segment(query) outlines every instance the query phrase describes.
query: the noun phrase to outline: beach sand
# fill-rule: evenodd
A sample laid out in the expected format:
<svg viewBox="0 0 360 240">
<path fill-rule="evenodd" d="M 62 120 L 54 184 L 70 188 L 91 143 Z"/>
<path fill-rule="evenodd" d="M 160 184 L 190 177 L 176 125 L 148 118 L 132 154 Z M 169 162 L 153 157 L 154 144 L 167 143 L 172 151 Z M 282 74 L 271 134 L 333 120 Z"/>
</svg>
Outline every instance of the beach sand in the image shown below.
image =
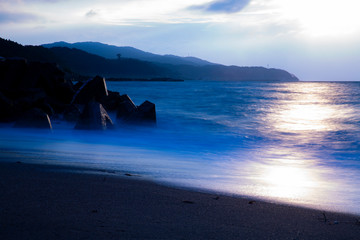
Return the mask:
<svg viewBox="0 0 360 240">
<path fill-rule="evenodd" d="M 90 171 L 67 167 L 47 165 L 34 165 L 17 162 L 0 163 L 0 239 L 163 239 L 360 239 L 360 228 L 359 217 L 346 214 L 334 213 L 260 201 L 247 198 L 239 198 L 173 188 L 156 184 L 146 180 L 142 176 L 126 174 L 125 172 Z"/>
</svg>

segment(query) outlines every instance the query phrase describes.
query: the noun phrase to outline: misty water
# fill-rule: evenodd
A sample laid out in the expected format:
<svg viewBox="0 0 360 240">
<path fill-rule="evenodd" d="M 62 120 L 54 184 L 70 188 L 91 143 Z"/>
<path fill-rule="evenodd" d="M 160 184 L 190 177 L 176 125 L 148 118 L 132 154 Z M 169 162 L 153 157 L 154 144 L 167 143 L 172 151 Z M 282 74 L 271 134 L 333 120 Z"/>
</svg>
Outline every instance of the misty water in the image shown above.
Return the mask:
<svg viewBox="0 0 360 240">
<path fill-rule="evenodd" d="M 46 131 L 2 128 L 0 136 L 0 161 L 14 160 L 33 163 L 57 164 L 106 169 L 113 173 L 124 172 L 134 173 L 161 183 L 182 187 L 289 203 L 298 205 L 360 214 L 360 82 L 305 82 L 287 83 L 187 81 L 183 82 L 108 82 L 108 89 L 128 94 L 137 105 L 146 100 L 156 103 L 157 117 L 157 127 L 126 126 L 118 125 L 116 129 L 102 132 L 73 130 L 73 124 L 53 120 L 53 133 Z"/>
</svg>

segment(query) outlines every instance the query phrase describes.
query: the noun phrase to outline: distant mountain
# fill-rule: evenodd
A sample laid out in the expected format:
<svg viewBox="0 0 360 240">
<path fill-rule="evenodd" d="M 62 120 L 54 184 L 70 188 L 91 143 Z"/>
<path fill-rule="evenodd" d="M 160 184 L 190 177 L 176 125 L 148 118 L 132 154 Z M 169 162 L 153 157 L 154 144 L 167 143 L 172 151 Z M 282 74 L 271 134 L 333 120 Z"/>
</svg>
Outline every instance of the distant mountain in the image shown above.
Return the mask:
<svg viewBox="0 0 360 240">
<path fill-rule="evenodd" d="M 65 71 L 83 75 L 90 76 L 101 75 L 105 77 L 116 77 L 139 78 L 160 77 L 174 75 L 170 70 L 149 62 L 126 58 L 116 59 L 107 59 L 103 57 L 80 50 L 63 47 L 46 48 L 41 46 L 23 46 L 13 41 L 0 38 L 0 57 L 23 57 L 30 61 L 36 61 L 58 63 Z"/>
<path fill-rule="evenodd" d="M 210 80 L 233 81 L 299 81 L 295 76 L 281 69 L 269 69 L 261 67 L 249 67 L 227 66 L 216 64 L 207 64 L 203 65 L 189 64 L 176 64 L 153 62 L 130 58 L 121 57 L 118 59 L 110 59 L 81 50 L 75 48 L 61 47 L 55 47 L 47 48 L 40 46 L 23 46 L 12 41 L 0 38 L 0 57 L 23 57 L 31 61 L 53 62 L 58 64 L 69 73 L 91 76 L 98 75 L 108 78 L 143 78 L 147 79 L 154 78 L 166 78 L 190 80 Z"/>
<path fill-rule="evenodd" d="M 198 66 L 213 65 L 215 64 L 198 58 L 192 57 L 181 57 L 173 55 L 160 55 L 147 52 L 131 47 L 126 46 L 122 47 L 95 42 L 86 42 L 68 43 L 63 41 L 47 44 L 40 45 L 47 48 L 58 47 L 63 47 L 74 48 L 78 49 L 110 59 L 116 59 L 118 58 L 117 54 L 119 54 L 124 58 L 130 58 L 157 63 L 171 64 L 176 65 L 191 65 Z"/>
</svg>

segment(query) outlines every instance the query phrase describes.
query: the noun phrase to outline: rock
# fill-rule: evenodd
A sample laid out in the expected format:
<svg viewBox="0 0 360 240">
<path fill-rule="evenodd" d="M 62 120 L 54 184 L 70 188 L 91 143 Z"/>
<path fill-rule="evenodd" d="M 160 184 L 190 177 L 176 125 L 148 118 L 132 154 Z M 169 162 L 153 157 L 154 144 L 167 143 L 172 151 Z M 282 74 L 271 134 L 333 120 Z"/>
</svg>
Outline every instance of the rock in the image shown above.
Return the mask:
<svg viewBox="0 0 360 240">
<path fill-rule="evenodd" d="M 123 100 L 119 105 L 117 113 L 117 119 L 121 122 L 123 122 L 132 124 L 136 124 L 140 123 L 145 124 L 151 123 L 156 123 L 156 115 L 155 104 L 152 103 L 148 101 L 146 101 L 139 106 L 136 106 L 133 102 L 128 95 L 123 95 L 121 96 Z"/>
<path fill-rule="evenodd" d="M 33 108 L 21 116 L 16 122 L 14 126 L 16 128 L 35 128 L 52 129 L 52 127 L 50 119 L 48 115 L 40 109 L 37 108 Z"/>
<path fill-rule="evenodd" d="M 74 104 L 87 104 L 90 100 L 94 99 L 98 101 L 100 101 L 103 97 L 108 96 L 108 93 L 106 84 L 105 79 L 99 76 L 96 76 L 96 77 L 84 83 L 81 87 L 75 94 L 73 98 L 71 103 Z"/>
<path fill-rule="evenodd" d="M 31 62 L 27 62 L 27 60 L 22 58 L 8 58 L 4 61 L 0 62 L 0 82 L 1 88 L 6 89 L 17 89 L 21 88 L 25 89 L 30 88 L 42 88 L 48 93 L 56 89 L 55 83 L 60 82 L 64 82 L 64 72 L 55 64 L 51 63 Z"/>
<path fill-rule="evenodd" d="M 92 100 L 86 105 L 76 124 L 75 129 L 90 130 L 104 130 L 113 127 L 113 123 L 106 111 L 101 104 Z"/>
<path fill-rule="evenodd" d="M 49 96 L 49 95 L 45 98 L 45 102 L 49 104 L 53 109 L 56 114 L 59 114 L 65 111 L 66 107 L 70 104 L 67 104 L 61 101 L 54 96 Z"/>
<path fill-rule="evenodd" d="M 120 103 L 123 101 L 123 97 L 117 92 L 109 91 L 108 89 L 108 95 L 101 98 L 101 100 L 99 101 L 107 111 L 116 111 L 119 107 Z"/>
<path fill-rule="evenodd" d="M 77 91 L 81 88 L 84 83 L 85 82 L 79 81 L 74 85 L 74 90 Z"/>
<path fill-rule="evenodd" d="M 66 82 L 64 78 L 65 74 L 59 67 L 57 64 L 53 63 L 31 62 L 29 62 L 26 77 L 24 80 L 23 86 L 30 87 L 36 87 L 44 89 L 48 94 L 52 94 L 58 90 L 58 84 Z"/>
<path fill-rule="evenodd" d="M 143 102 L 138 108 L 138 116 L 141 121 L 145 121 L 150 123 L 151 122 L 156 123 L 156 115 L 155 104 L 148 101 Z"/>
<path fill-rule="evenodd" d="M 72 81 L 67 81 L 63 83 L 57 83 L 56 86 L 56 90 L 54 90 L 54 92 L 53 96 L 55 96 L 58 101 L 63 103 L 66 104 L 70 104 L 75 94 L 75 91 L 71 82 Z"/>
<path fill-rule="evenodd" d="M 0 110 L 1 108 L 0 115 L 0 122 L 6 122 L 13 121 L 14 119 L 14 106 L 13 101 L 12 101 L 3 94 L 0 91 Z"/>
<path fill-rule="evenodd" d="M 43 102 L 38 104 L 37 105 L 36 107 L 42 110 L 47 114 L 48 114 L 49 117 L 53 116 L 55 112 L 54 111 L 50 104 L 46 103 L 47 102 Z"/>
<path fill-rule="evenodd" d="M 134 103 L 127 94 L 121 96 L 122 101 L 118 104 L 117 115 L 117 119 L 124 121 L 125 121 L 132 118 L 133 114 L 134 116 L 138 110 L 136 105 Z"/>
<path fill-rule="evenodd" d="M 0 82 L 1 88 L 6 89 L 12 89 L 17 88 L 23 86 L 21 85 L 23 80 L 23 79 L 27 72 L 27 60 L 23 58 L 9 58 L 4 61 L 0 61 Z"/>
<path fill-rule="evenodd" d="M 79 118 L 81 114 L 79 108 L 74 105 L 68 105 L 65 109 L 63 113 L 63 116 L 66 121 L 72 122 L 76 122 Z"/>
</svg>

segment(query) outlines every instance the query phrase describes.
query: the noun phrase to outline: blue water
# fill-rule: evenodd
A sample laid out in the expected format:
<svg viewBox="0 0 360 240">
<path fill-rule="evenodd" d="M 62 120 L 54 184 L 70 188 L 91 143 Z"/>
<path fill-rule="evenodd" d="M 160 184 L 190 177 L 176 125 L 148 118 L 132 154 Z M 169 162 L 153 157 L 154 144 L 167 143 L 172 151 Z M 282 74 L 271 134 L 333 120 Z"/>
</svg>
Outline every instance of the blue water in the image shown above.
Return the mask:
<svg viewBox="0 0 360 240">
<path fill-rule="evenodd" d="M 287 83 L 186 81 L 179 82 L 108 82 L 108 89 L 128 94 L 137 105 L 146 100 L 156 103 L 157 117 L 157 126 L 153 128 L 132 126 L 119 126 L 113 131 L 78 131 L 72 130 L 73 125 L 53 120 L 53 133 L 37 131 L 2 128 L 0 136 L 0 158 L 3 162 L 9 159 L 21 159 L 26 162 L 75 165 L 135 173 L 161 183 L 234 195 L 243 195 L 305 206 L 360 214 L 360 108 L 360 82 L 307 82 Z"/>
</svg>

